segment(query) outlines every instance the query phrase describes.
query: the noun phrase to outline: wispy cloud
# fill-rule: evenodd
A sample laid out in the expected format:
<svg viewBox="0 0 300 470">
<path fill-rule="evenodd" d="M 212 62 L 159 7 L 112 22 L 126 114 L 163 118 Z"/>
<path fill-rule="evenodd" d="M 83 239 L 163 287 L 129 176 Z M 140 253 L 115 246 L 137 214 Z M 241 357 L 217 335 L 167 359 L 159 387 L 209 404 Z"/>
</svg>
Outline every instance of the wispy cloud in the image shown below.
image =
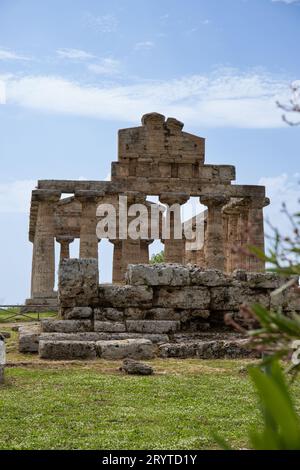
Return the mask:
<svg viewBox="0 0 300 470">
<path fill-rule="evenodd" d="M 32 180 L 18 180 L 10 182 L 0 182 L 0 213 L 28 213 L 30 208 L 30 204 L 31 192 L 36 186 L 36 181 Z"/>
<path fill-rule="evenodd" d="M 156 44 L 152 41 L 143 41 L 141 42 L 137 42 L 134 47 L 135 50 L 148 50 L 152 49 L 155 45 Z"/>
<path fill-rule="evenodd" d="M 78 49 L 66 48 L 61 48 L 56 51 L 59 57 L 74 60 L 84 60 L 93 59 L 95 56 L 92 54 L 83 50 Z"/>
<path fill-rule="evenodd" d="M 31 58 L 23 55 L 21 55 L 12 50 L 0 48 L 0 60 L 14 61 L 15 60 L 21 60 L 25 61 L 32 60 Z"/>
<path fill-rule="evenodd" d="M 118 74 L 120 71 L 120 61 L 115 59 L 109 58 L 104 58 L 95 63 L 89 64 L 88 67 L 89 71 L 96 74 L 101 75 L 108 75 L 110 76 Z"/>
<path fill-rule="evenodd" d="M 108 14 L 96 16 L 90 13 L 87 13 L 84 18 L 86 25 L 102 33 L 113 33 L 117 31 L 118 26 L 119 22 L 116 16 L 112 14 Z"/>
<path fill-rule="evenodd" d="M 279 2 L 287 4 L 299 3 L 300 1 L 300 0 L 270 0 L 273 2 Z"/>
<path fill-rule="evenodd" d="M 212 75 L 197 75 L 162 81 L 142 81 L 133 85 L 108 84 L 100 84 L 96 86 L 89 86 L 57 77 L 47 76 L 31 76 L 8 78 L 6 83 L 7 95 L 7 104 L 13 104 L 41 111 L 78 115 L 106 119 L 136 122 L 142 114 L 152 111 L 157 111 L 170 116 L 174 116 L 190 125 L 209 127 L 269 128 L 283 126 L 279 112 L 275 104 L 277 99 L 284 101 L 288 92 L 288 82 L 263 73 L 243 73 L 233 70 L 219 70 Z"/>
</svg>

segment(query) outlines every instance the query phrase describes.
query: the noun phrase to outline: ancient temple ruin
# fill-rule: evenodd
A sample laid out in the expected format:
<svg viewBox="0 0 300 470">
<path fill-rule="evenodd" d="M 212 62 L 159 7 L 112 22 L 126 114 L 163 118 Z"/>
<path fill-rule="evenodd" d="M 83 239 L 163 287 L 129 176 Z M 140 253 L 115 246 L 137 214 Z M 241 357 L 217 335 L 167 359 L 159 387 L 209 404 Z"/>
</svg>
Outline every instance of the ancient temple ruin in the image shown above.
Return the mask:
<svg viewBox="0 0 300 470">
<path fill-rule="evenodd" d="M 246 252 L 246 247 L 252 244 L 264 250 L 263 208 L 269 203 L 263 186 L 235 185 L 235 168 L 230 165 L 214 165 L 205 163 L 205 139 L 183 131 L 183 123 L 173 118 L 166 118 L 157 112 L 142 116 L 142 126 L 119 130 L 118 137 L 118 162 L 112 162 L 111 181 L 86 181 L 44 180 L 38 181 L 37 188 L 32 193 L 30 217 L 29 239 L 33 245 L 31 295 L 27 302 L 28 308 L 32 310 L 34 306 L 45 304 L 45 309 L 55 308 L 58 295 L 54 292 L 55 276 L 55 258 L 54 241 L 60 242 L 62 259 L 69 258 L 69 245 L 76 239 L 80 240 L 79 258 L 98 258 L 98 239 L 96 235 L 97 216 L 96 209 L 100 203 L 110 202 L 116 205 L 119 195 L 127 195 L 129 203 L 151 203 L 146 201 L 147 196 L 158 196 L 161 204 L 184 204 L 192 197 L 198 197 L 207 208 L 205 220 L 205 236 L 203 248 L 196 250 L 185 250 L 185 240 L 174 239 L 171 232 L 169 239 L 163 240 L 166 263 L 192 263 L 204 268 L 214 268 L 229 273 L 239 268 L 249 271 L 264 271 L 264 263 Z M 149 245 L 154 239 L 122 240 L 118 236 L 110 240 L 113 245 L 113 283 L 123 282 L 128 264 L 149 263 Z M 62 198 L 62 194 L 71 196 Z M 161 230 L 157 236 L 161 239 Z"/>
<path fill-rule="evenodd" d="M 183 132 L 183 124 L 172 117 L 167 119 L 160 114 L 152 113 L 142 116 L 142 126 L 119 131 L 118 161 L 112 163 L 111 181 L 74 181 L 42 180 L 32 193 L 29 237 L 33 245 L 32 278 L 31 298 L 26 303 L 29 310 L 42 304 L 46 310 L 57 307 L 59 315 L 56 319 L 43 320 L 40 325 L 20 327 L 19 348 L 20 352 L 38 352 L 41 358 L 54 359 L 93 359 L 99 357 L 107 359 L 169 357 L 243 357 L 255 354 L 245 347 L 247 340 L 226 327 L 223 319 L 226 315 L 240 322 L 240 308 L 243 303 L 252 304 L 258 302 L 269 309 L 280 309 L 288 315 L 300 309 L 298 293 L 291 289 L 282 291 L 278 297 L 271 294 L 286 281 L 274 274 L 265 272 L 264 263 L 248 251 L 248 246 L 253 245 L 264 251 L 264 232 L 263 209 L 268 203 L 264 186 L 234 185 L 235 171 L 234 166 L 205 164 L 205 139 Z M 166 214 L 158 218 L 156 236 L 149 231 L 135 238 L 121 236 L 121 228 L 116 219 L 115 236 L 108 236 L 114 247 L 112 284 L 100 284 L 98 262 L 98 226 L 102 216 L 97 209 L 104 203 L 120 212 L 117 200 L 126 196 L 128 204 L 138 203 L 147 208 L 158 208 L 158 203 L 147 201 L 147 196 L 158 196 L 160 203 L 166 207 Z M 201 225 L 197 224 L 197 215 L 188 222 L 202 233 L 201 246 L 191 249 L 191 240 L 177 236 L 174 223 L 166 237 L 165 224 L 173 220 L 172 204 L 184 205 L 192 197 L 197 197 L 206 208 Z M 149 265 L 149 245 L 156 237 L 164 242 L 165 264 Z M 61 244 L 58 293 L 54 292 L 55 270 L 54 240 Z M 70 258 L 69 246 L 76 237 L 81 241 L 78 258 Z M 179 210 L 176 227 L 180 235 L 184 232 Z M 128 215 L 126 230 L 132 221 Z"/>
</svg>

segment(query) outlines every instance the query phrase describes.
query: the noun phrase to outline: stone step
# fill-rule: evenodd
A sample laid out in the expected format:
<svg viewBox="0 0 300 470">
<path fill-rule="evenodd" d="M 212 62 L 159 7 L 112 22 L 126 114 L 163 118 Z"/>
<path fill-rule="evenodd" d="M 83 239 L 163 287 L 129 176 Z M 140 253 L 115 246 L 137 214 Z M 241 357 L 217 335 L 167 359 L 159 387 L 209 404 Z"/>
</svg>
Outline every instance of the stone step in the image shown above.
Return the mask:
<svg viewBox="0 0 300 470">
<path fill-rule="evenodd" d="M 51 332 L 64 333 L 70 333 L 89 332 L 93 332 L 93 326 L 91 320 L 52 320 L 46 319 L 41 321 L 41 328 L 42 332 L 53 333 Z"/>
<path fill-rule="evenodd" d="M 161 334 L 175 333 L 175 332 L 180 330 L 180 321 L 162 320 L 126 320 L 125 322 L 103 321 L 95 321 L 94 323 L 90 320 L 43 320 L 41 323 L 41 330 L 45 333 L 82 333 L 86 332 L 121 333 L 138 333 Z"/>
<path fill-rule="evenodd" d="M 127 320 L 126 322 L 127 332 L 146 333 L 152 333 L 167 334 L 174 333 L 180 329 L 180 321 L 162 320 Z"/>
<path fill-rule="evenodd" d="M 164 344 L 159 346 L 159 356 L 165 358 L 171 357 L 184 358 L 190 358 L 195 357 L 201 359 L 225 359 L 248 358 L 260 358 L 261 354 L 248 347 L 249 341 L 248 339 L 228 340 L 213 339 L 208 341 L 189 341 L 177 343 L 172 343 Z"/>
<path fill-rule="evenodd" d="M 126 332 L 122 333 L 95 332 L 87 332 L 85 333 L 41 333 L 39 336 L 39 340 L 52 341 L 95 341 L 115 340 L 138 339 L 147 339 L 156 344 L 165 343 L 169 342 L 169 336 L 165 334 L 135 333 L 130 333 Z"/>
<path fill-rule="evenodd" d="M 129 358 L 136 359 L 150 359 L 154 358 L 157 347 L 149 340 L 140 338 L 138 339 L 115 340 L 105 341 L 72 341 L 66 340 L 62 341 L 48 340 L 41 340 L 39 344 L 39 351 L 40 357 L 44 359 L 63 360 L 86 359 L 94 359 L 98 356 L 104 359 L 108 359 L 113 360 Z"/>
</svg>

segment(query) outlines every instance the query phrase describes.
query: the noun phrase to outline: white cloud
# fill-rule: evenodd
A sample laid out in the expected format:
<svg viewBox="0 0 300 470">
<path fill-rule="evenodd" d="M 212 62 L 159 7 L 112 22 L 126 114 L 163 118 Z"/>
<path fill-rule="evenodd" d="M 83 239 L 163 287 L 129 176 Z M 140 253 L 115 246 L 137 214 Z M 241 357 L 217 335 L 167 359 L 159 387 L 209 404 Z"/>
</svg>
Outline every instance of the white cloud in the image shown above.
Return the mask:
<svg viewBox="0 0 300 470">
<path fill-rule="evenodd" d="M 84 60 L 91 59 L 95 57 L 94 55 L 83 50 L 78 49 L 66 48 L 61 48 L 56 51 L 59 57 L 74 60 Z"/>
<path fill-rule="evenodd" d="M 112 33 L 117 31 L 118 26 L 119 22 L 117 18 L 112 14 L 108 14 L 97 16 L 94 15 L 88 12 L 85 16 L 85 23 L 89 26 L 102 33 Z"/>
<path fill-rule="evenodd" d="M 299 3 L 300 0 L 272 0 L 272 2 L 281 2 L 287 4 Z"/>
<path fill-rule="evenodd" d="M 280 232 L 285 235 L 288 235 L 291 230 L 291 227 L 287 218 L 286 215 L 281 212 L 283 202 L 286 204 L 288 211 L 292 214 L 299 212 L 300 181 L 300 174 L 289 175 L 285 173 L 274 177 L 263 177 L 260 179 L 258 184 L 266 186 L 266 193 L 272 203 L 264 210 L 266 218 L 275 227 L 279 228 Z M 269 232 L 268 226 L 266 224 L 266 231 Z"/>
<path fill-rule="evenodd" d="M 289 90 L 287 81 L 278 80 L 262 73 L 254 73 L 243 74 L 233 70 L 220 70 L 210 76 L 198 75 L 163 81 L 145 81 L 132 85 L 125 85 L 115 84 L 92 86 L 85 85 L 59 77 L 47 76 L 40 76 L 10 77 L 6 78 L 7 103 L 43 111 L 93 117 L 101 119 L 120 120 L 136 123 L 143 113 L 154 111 L 160 112 L 168 116 L 174 116 L 189 125 L 208 127 L 273 128 L 284 125 L 281 120 L 280 112 L 274 103 L 278 99 L 283 102 L 288 96 Z"/>
<path fill-rule="evenodd" d="M 134 49 L 137 50 L 148 50 L 152 49 L 155 45 L 156 44 L 152 41 L 143 41 L 135 44 Z"/>
<path fill-rule="evenodd" d="M 89 71 L 96 74 L 101 75 L 114 75 L 119 73 L 120 69 L 120 61 L 110 58 L 104 58 L 100 60 L 98 61 L 100 62 L 89 64 L 88 67 Z"/>
<path fill-rule="evenodd" d="M 17 180 L 10 182 L 0 182 L 0 213 L 29 213 L 30 206 L 31 192 L 36 186 L 36 180 Z"/>
<path fill-rule="evenodd" d="M 31 58 L 19 54 L 15 52 L 8 49 L 0 49 L 0 60 L 4 60 L 2 61 L 8 60 L 12 60 L 10 61 L 17 60 L 25 60 L 23 61 L 31 60 Z"/>
</svg>

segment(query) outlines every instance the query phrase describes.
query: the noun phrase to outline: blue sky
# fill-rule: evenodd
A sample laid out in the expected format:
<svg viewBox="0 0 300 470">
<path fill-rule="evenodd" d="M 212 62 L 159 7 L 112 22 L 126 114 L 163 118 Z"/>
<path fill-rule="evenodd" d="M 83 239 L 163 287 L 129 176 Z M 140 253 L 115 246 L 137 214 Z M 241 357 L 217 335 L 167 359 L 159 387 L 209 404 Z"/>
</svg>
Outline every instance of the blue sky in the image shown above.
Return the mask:
<svg viewBox="0 0 300 470">
<path fill-rule="evenodd" d="M 299 128 L 290 128 L 284 124 L 275 103 L 277 99 L 284 101 L 289 98 L 289 83 L 300 78 L 300 65 L 297 54 L 300 37 L 300 1 L 286 0 L 148 0 L 59 0 L 0 0 L 0 101 L 0 156 L 1 160 L 0 189 L 1 251 L 0 302 L 22 302 L 28 296 L 30 280 L 31 245 L 27 240 L 29 197 L 36 180 L 45 178 L 104 179 L 109 175 L 111 161 L 116 159 L 117 132 L 119 128 L 138 125 L 142 114 L 153 111 L 176 117 L 185 123 L 185 129 L 207 138 L 207 163 L 231 163 L 237 166 L 237 183 L 266 184 L 273 204 L 266 212 L 275 223 L 283 224 L 279 211 L 280 200 L 286 200 L 293 209 L 297 198 L 299 173 Z M 110 249 L 102 249 L 102 280 L 109 279 Z"/>
</svg>

